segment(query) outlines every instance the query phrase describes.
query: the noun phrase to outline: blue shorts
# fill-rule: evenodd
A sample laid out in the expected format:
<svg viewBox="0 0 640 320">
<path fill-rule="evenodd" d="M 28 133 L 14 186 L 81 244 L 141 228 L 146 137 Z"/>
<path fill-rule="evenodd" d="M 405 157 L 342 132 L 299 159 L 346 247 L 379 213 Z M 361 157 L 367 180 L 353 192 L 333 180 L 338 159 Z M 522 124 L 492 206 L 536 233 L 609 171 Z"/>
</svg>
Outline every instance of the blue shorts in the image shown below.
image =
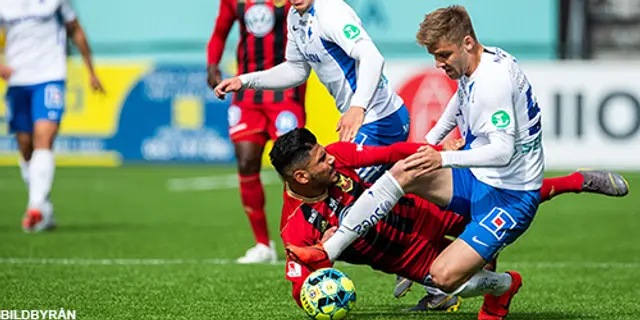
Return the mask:
<svg viewBox="0 0 640 320">
<path fill-rule="evenodd" d="M 9 125 L 9 130 L 11 133 L 20 132 L 29 133 L 33 132 L 33 126 L 36 121 L 43 120 L 59 123 L 64 112 L 65 86 L 65 81 L 51 81 L 39 84 L 24 86 L 13 86 L 9 87 L 6 94 L 7 114 Z"/>
<path fill-rule="evenodd" d="M 452 168 L 453 184 L 453 194 L 452 199 L 447 209 L 471 219 L 459 237 L 473 248 L 487 261 L 491 260 L 506 246 L 512 243 L 528 229 L 537 211 L 540 201 L 540 195 L 539 190 L 531 191 L 521 191 L 501 189 L 486 184 L 478 180 L 468 168 Z"/>
<path fill-rule="evenodd" d="M 371 146 L 388 146 L 397 142 L 406 142 L 408 138 L 409 134 L 410 117 L 407 109 L 404 105 L 393 113 L 379 120 L 363 125 L 357 133 L 354 143 Z M 377 166 L 357 169 L 357 173 L 364 181 L 371 184 L 381 176 L 391 165 Z"/>
</svg>

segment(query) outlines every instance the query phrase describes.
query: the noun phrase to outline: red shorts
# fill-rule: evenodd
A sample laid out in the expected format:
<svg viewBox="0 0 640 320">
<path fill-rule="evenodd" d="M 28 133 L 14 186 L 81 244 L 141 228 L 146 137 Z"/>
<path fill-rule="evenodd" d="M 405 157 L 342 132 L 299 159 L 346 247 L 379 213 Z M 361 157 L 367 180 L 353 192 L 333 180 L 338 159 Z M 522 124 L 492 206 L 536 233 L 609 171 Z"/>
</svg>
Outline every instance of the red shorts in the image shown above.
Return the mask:
<svg viewBox="0 0 640 320">
<path fill-rule="evenodd" d="M 275 140 L 279 136 L 293 129 L 305 126 L 305 111 L 303 105 L 293 102 L 284 102 L 265 104 L 257 104 L 241 102 L 229 106 L 228 113 L 229 129 L 230 137 L 233 143 L 241 141 L 249 141 L 264 145 L 268 139 Z"/>
</svg>

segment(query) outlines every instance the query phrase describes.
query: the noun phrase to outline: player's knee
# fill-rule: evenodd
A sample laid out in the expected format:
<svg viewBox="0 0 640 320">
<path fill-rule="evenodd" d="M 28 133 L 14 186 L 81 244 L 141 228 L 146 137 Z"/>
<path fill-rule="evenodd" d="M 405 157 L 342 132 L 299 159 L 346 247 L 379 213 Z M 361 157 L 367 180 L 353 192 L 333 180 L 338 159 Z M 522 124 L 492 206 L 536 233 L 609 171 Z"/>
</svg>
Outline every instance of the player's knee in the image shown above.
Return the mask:
<svg viewBox="0 0 640 320">
<path fill-rule="evenodd" d="M 405 191 L 405 192 L 410 193 L 407 190 L 413 179 L 413 176 L 408 172 L 404 168 L 405 163 L 404 159 L 395 163 L 388 171 L 391 175 Z"/>
<path fill-rule="evenodd" d="M 463 284 L 458 276 L 449 268 L 443 265 L 434 265 L 430 269 L 431 280 L 434 286 L 447 293 L 451 293 L 455 291 Z"/>
<path fill-rule="evenodd" d="M 261 157 L 249 154 L 237 154 L 237 162 L 238 170 L 241 175 L 249 175 L 258 173 L 260 169 L 261 163 Z"/>
<path fill-rule="evenodd" d="M 33 145 L 34 149 L 52 149 L 53 144 L 58 130 L 58 123 L 49 121 L 39 121 L 34 125 L 33 136 Z"/>
</svg>

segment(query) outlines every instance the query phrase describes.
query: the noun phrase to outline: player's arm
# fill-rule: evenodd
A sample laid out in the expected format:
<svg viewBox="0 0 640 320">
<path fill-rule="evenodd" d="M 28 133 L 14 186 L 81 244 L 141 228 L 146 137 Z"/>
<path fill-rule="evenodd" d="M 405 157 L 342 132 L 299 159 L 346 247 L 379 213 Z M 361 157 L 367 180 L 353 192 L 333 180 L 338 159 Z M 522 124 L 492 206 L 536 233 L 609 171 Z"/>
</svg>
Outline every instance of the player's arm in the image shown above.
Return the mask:
<svg viewBox="0 0 640 320">
<path fill-rule="evenodd" d="M 8 80 L 11 75 L 12 71 L 12 70 L 9 66 L 5 64 L 4 54 L 5 50 L 6 37 L 3 20 L 1 18 L 0 21 L 0 78 L 5 79 L 3 80 Z"/>
<path fill-rule="evenodd" d="M 476 90 L 475 95 L 476 105 L 481 107 L 477 117 L 470 117 L 472 131 L 478 136 L 483 136 L 490 140 L 488 144 L 477 148 L 459 151 L 445 151 L 441 152 L 443 167 L 502 167 L 508 165 L 515 151 L 515 119 L 511 94 L 512 90 L 512 84 L 508 74 L 504 73 L 496 73 L 490 78 L 476 84 Z"/>
<path fill-rule="evenodd" d="M 216 20 L 215 27 L 207 46 L 207 58 L 208 84 L 212 89 L 216 87 L 221 80 L 221 73 L 219 68 L 219 64 L 223 55 L 225 44 L 231 29 L 235 21 L 235 17 L 232 2 L 228 0 L 221 0 L 219 8 L 219 13 Z"/>
<path fill-rule="evenodd" d="M 284 245 L 290 244 L 298 246 L 308 246 L 316 244 L 324 239 L 322 234 L 317 230 L 308 222 L 304 219 L 300 212 L 295 212 L 301 210 L 299 206 L 292 214 L 282 213 L 290 218 L 285 223 L 281 229 L 281 235 Z M 287 280 L 291 281 L 292 285 L 292 297 L 299 307 L 301 307 L 300 296 L 301 288 L 306 278 L 312 271 L 304 266 L 292 261 L 287 258 L 285 270 L 285 276 Z"/>
<path fill-rule="evenodd" d="M 425 146 L 425 144 L 417 143 L 400 142 L 387 146 L 366 146 L 348 142 L 337 142 L 327 146 L 326 151 L 337 158 L 342 163 L 346 164 L 352 168 L 359 168 L 377 165 L 392 164 L 405 158 L 417 152 L 419 148 Z M 431 145 L 431 147 L 437 151 L 443 150 L 441 146 L 437 146 Z"/>
<path fill-rule="evenodd" d="M 352 141 L 364 120 L 364 115 L 381 80 L 385 61 L 383 57 L 365 30 L 355 12 L 345 3 L 337 3 L 332 13 L 320 17 L 323 30 L 323 38 L 336 45 L 350 57 L 357 61 L 358 66 L 354 93 L 351 99 L 351 106 L 341 119 L 338 125 L 341 141 Z M 331 53 L 336 50 L 330 47 L 326 49 Z"/>
<path fill-rule="evenodd" d="M 104 92 L 104 89 L 97 76 L 93 64 L 91 50 L 85 33 L 79 22 L 76 14 L 70 3 L 70 0 L 62 0 L 59 12 L 64 22 L 68 36 L 81 53 L 84 62 L 88 70 L 90 77 L 90 82 L 93 89 L 100 92 Z"/>
<path fill-rule="evenodd" d="M 323 38 L 337 45 L 349 56 L 357 61 L 360 66 L 356 79 L 356 88 L 353 96 L 351 100 L 351 106 L 357 106 L 365 109 L 368 107 L 381 79 L 385 60 L 363 27 L 358 18 L 349 6 L 345 3 L 337 3 L 335 8 L 331 14 L 320 17 L 323 30 Z M 330 48 L 328 53 L 332 53 Z"/>
<path fill-rule="evenodd" d="M 287 42 L 285 54 L 285 62 L 279 64 L 270 69 L 246 74 L 240 76 L 243 88 L 259 89 L 266 90 L 282 90 L 292 88 L 303 84 L 308 78 L 311 71 L 311 67 L 306 61 L 296 44 L 294 38 L 295 31 L 290 27 L 287 36 Z"/>
<path fill-rule="evenodd" d="M 456 120 L 456 114 L 459 107 L 459 103 L 458 92 L 456 92 L 451 98 L 446 108 L 434 127 L 429 131 L 425 137 L 427 143 L 436 145 L 440 143 L 457 125 Z"/>
<path fill-rule="evenodd" d="M 286 48 L 285 61 L 267 70 L 244 74 L 230 79 L 223 80 L 214 90 L 218 98 L 223 99 L 228 92 L 234 92 L 246 89 L 269 90 L 283 90 L 295 87 L 303 84 L 308 78 L 311 71 L 311 67 L 306 61 L 297 46 L 293 37 L 294 32 L 289 24 L 288 36 Z"/>
</svg>

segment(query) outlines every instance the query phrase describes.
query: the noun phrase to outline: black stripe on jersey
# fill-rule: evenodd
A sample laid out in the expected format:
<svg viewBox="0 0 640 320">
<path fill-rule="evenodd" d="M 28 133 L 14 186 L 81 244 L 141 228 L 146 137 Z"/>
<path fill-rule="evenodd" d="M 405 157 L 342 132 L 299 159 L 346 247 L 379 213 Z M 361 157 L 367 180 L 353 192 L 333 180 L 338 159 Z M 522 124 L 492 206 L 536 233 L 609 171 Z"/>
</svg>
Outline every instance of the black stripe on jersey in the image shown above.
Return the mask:
<svg viewBox="0 0 640 320">
<path fill-rule="evenodd" d="M 287 17 L 285 10 L 285 6 L 275 7 L 275 15 L 276 19 L 274 29 L 274 66 L 284 62 L 285 52 L 285 32 L 286 28 L 285 24 L 285 20 Z M 280 102 L 284 100 L 284 91 L 275 91 L 274 98 L 274 102 Z"/>
<path fill-rule="evenodd" d="M 262 37 L 254 36 L 254 54 L 255 56 L 254 60 L 256 64 L 256 68 L 255 71 L 261 71 L 265 69 L 264 61 L 265 57 L 264 46 L 264 38 Z M 262 104 L 263 102 L 264 92 L 261 90 L 256 90 L 252 101 L 256 104 Z"/>
<path fill-rule="evenodd" d="M 240 39 L 243 53 L 242 57 L 239 57 L 243 62 L 244 60 L 242 73 L 244 74 L 248 73 L 248 54 L 249 50 L 247 41 L 248 35 L 246 28 L 244 24 L 244 17 L 246 9 L 246 5 L 244 1 L 237 1 L 237 9 L 238 19 L 240 26 L 240 30 L 241 34 Z M 242 101 L 244 98 L 244 90 L 241 90 L 235 93 L 236 99 L 238 101 Z"/>
<path fill-rule="evenodd" d="M 401 257 L 405 250 L 405 246 L 402 244 L 394 242 L 390 239 L 383 236 L 375 230 L 375 225 L 363 236 L 360 237 L 364 242 L 378 252 L 383 252 L 386 258 L 397 258 Z"/>
<path fill-rule="evenodd" d="M 313 208 L 307 204 L 303 204 L 301 207 L 302 212 L 306 221 L 314 226 L 315 229 L 322 233 L 327 229 L 328 223 L 321 213 Z"/>
</svg>

